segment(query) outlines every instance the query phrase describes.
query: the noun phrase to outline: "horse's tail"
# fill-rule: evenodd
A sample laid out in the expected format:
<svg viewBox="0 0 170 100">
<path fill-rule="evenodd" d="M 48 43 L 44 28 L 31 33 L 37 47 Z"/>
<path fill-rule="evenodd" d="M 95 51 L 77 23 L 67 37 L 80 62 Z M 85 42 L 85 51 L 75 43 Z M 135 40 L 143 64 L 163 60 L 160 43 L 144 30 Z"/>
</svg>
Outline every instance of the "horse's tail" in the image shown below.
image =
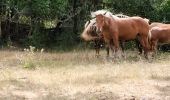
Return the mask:
<svg viewBox="0 0 170 100">
<path fill-rule="evenodd" d="M 151 39 L 152 37 L 151 30 L 149 30 L 148 37 L 149 48 L 151 49 Z"/>
<path fill-rule="evenodd" d="M 150 29 L 148 35 L 149 41 L 152 37 L 151 30 Z"/>
</svg>

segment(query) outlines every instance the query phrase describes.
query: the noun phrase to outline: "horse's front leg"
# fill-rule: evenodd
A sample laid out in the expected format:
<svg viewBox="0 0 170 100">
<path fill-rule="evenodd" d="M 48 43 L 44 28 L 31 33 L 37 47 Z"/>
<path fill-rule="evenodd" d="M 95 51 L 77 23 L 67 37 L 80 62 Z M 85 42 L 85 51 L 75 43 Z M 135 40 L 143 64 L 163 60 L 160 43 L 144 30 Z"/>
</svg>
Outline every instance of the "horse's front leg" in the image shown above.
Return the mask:
<svg viewBox="0 0 170 100">
<path fill-rule="evenodd" d="M 122 40 L 121 42 L 120 40 L 120 44 L 122 52 L 123 53 L 122 56 L 125 57 L 125 44 L 126 42 Z"/>
<path fill-rule="evenodd" d="M 143 49 L 138 39 L 135 39 L 137 49 L 139 50 L 139 55 L 141 55 L 143 51 Z"/>
<path fill-rule="evenodd" d="M 99 54 L 100 48 L 96 48 L 96 55 L 94 56 L 99 57 Z"/>
<path fill-rule="evenodd" d="M 148 53 L 150 49 L 149 46 L 148 38 L 147 37 L 143 37 L 140 42 L 141 42 L 142 47 L 143 45 L 144 51 L 144 55 L 146 59 L 150 59 L 148 57 Z"/>
<path fill-rule="evenodd" d="M 94 41 L 95 45 L 95 49 L 96 53 L 95 56 L 97 57 L 101 56 L 99 55 L 100 47 L 98 43 L 98 40 L 96 40 Z"/>
<path fill-rule="evenodd" d="M 120 41 L 120 45 L 122 49 L 123 53 L 125 49 L 125 41 Z"/>
<path fill-rule="evenodd" d="M 119 40 L 118 35 L 119 34 L 115 33 L 113 35 L 113 42 L 115 50 L 115 56 L 117 57 L 118 56 L 119 46 Z"/>
<path fill-rule="evenodd" d="M 113 41 L 111 39 L 108 44 L 107 52 L 109 55 L 109 47 L 112 51 L 113 56 L 115 52 L 114 44 L 113 46 Z"/>
<path fill-rule="evenodd" d="M 154 54 L 152 55 L 157 55 L 158 53 L 157 45 L 157 41 L 153 41 L 153 45 L 152 43 Z"/>
<path fill-rule="evenodd" d="M 109 57 L 109 45 L 107 43 L 106 46 L 107 57 Z"/>
</svg>

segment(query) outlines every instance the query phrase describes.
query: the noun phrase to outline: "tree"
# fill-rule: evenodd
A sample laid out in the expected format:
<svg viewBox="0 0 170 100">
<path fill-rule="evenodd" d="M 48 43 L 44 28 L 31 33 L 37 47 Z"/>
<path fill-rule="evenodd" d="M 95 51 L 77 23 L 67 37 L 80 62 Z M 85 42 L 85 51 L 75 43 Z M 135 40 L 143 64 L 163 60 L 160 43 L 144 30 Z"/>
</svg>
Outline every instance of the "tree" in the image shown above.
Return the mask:
<svg viewBox="0 0 170 100">
<path fill-rule="evenodd" d="M 27 33 L 29 30 L 29 35 L 24 43 L 25 44 L 39 46 L 39 47 L 44 46 L 49 46 L 49 44 L 56 43 L 57 45 L 61 45 L 65 44 L 70 46 L 69 43 L 80 43 L 79 35 L 82 31 L 84 27 L 85 22 L 90 19 L 91 19 L 90 14 L 91 11 L 95 11 L 101 9 L 106 9 L 116 14 L 121 13 L 131 16 L 138 16 L 145 17 L 154 21 L 159 21 L 165 19 L 168 21 L 170 20 L 169 16 L 170 8 L 169 9 L 170 4 L 170 0 L 0 0 L 0 22 L 2 26 L 0 29 L 0 33 L 5 34 L 6 40 L 10 37 L 16 35 L 16 34 L 20 35 L 24 34 L 18 30 L 22 30 L 21 26 L 25 27 Z M 13 22 L 17 27 L 10 26 Z M 60 32 L 56 31 L 56 30 L 64 28 Z M 44 45 L 39 45 L 43 43 Z M 70 42 L 64 42 L 69 41 Z M 5 21 L 5 26 L 4 24 Z"/>
<path fill-rule="evenodd" d="M 163 0 L 163 1 L 160 6 L 159 9 L 161 15 L 164 15 L 161 17 L 164 22 L 169 22 L 170 20 L 170 16 L 169 18 L 170 14 L 170 0 Z"/>
</svg>

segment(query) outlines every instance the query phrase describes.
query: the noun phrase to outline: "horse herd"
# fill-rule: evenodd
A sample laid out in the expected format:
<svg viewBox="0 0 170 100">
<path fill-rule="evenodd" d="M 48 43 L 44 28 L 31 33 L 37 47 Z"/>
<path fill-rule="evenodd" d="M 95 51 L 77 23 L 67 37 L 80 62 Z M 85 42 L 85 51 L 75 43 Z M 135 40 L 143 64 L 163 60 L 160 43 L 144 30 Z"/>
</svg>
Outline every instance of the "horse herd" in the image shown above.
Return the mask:
<svg viewBox="0 0 170 100">
<path fill-rule="evenodd" d="M 165 24 L 157 22 L 156 22 L 149 24 L 149 20 L 145 18 L 142 18 L 137 16 L 131 17 L 123 15 L 114 15 L 110 12 L 105 10 L 99 10 L 95 12 L 92 12 L 91 15 L 94 18 L 86 22 L 83 33 L 82 32 L 81 37 L 86 41 L 92 41 L 92 39 L 96 43 L 100 41 L 103 41 L 108 45 L 106 46 L 107 50 L 107 56 L 109 56 L 109 49 L 111 49 L 115 56 L 120 49 L 120 45 L 122 49 L 123 52 L 124 50 L 124 46 L 126 41 L 135 40 L 138 46 L 138 48 L 141 55 L 143 50 L 144 52 L 145 58 L 149 59 L 148 58 L 148 54 L 149 52 L 153 52 L 156 53 L 157 45 L 160 44 L 166 44 L 170 43 L 170 24 Z M 96 55 L 99 55 L 99 48 L 96 49 Z"/>
</svg>

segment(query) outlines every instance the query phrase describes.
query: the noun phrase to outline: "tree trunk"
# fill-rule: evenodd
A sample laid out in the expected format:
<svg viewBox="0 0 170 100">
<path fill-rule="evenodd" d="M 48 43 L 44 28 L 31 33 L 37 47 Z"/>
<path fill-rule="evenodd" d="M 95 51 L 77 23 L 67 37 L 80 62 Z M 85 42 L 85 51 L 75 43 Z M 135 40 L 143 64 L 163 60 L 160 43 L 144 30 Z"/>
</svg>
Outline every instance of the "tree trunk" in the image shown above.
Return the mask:
<svg viewBox="0 0 170 100">
<path fill-rule="evenodd" d="M 2 36 L 2 32 L 1 25 L 1 19 L 0 21 L 0 38 Z"/>
<path fill-rule="evenodd" d="M 76 33 L 78 32 L 77 27 L 77 21 L 78 19 L 76 14 L 75 16 L 76 13 L 77 4 L 77 0 L 74 0 L 73 3 L 73 14 L 75 15 L 73 18 L 73 33 L 77 34 Z"/>
<path fill-rule="evenodd" d="M 28 36 L 31 36 L 32 35 L 33 25 L 34 21 L 33 23 L 33 18 L 31 16 L 31 21 L 29 22 L 31 22 L 30 26 L 30 30 L 29 31 Z"/>
</svg>

